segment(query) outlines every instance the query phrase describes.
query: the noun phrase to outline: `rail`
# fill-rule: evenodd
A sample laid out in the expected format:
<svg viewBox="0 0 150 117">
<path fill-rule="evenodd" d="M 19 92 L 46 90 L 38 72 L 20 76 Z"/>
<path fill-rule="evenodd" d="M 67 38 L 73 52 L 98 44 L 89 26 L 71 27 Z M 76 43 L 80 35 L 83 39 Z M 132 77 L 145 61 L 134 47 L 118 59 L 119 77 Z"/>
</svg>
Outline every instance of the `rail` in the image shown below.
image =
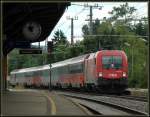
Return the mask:
<svg viewBox="0 0 150 117">
<path fill-rule="evenodd" d="M 108 102 L 103 101 L 90 98 L 86 97 L 77 96 L 69 94 L 60 94 L 68 97 L 70 97 L 80 99 L 89 101 L 99 103 L 97 104 L 101 104 L 109 106 L 113 108 L 115 108 L 119 110 L 122 110 L 133 115 L 133 114 L 136 115 L 149 115 L 147 113 L 136 110 L 131 108 L 125 107 L 123 107 L 123 106 Z"/>
</svg>

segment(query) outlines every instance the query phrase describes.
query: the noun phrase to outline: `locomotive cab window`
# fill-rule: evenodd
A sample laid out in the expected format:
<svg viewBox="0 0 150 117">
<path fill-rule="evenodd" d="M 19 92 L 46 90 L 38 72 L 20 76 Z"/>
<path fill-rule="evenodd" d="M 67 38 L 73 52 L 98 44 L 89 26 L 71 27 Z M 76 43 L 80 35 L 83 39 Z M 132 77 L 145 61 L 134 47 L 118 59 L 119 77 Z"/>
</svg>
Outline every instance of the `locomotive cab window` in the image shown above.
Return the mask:
<svg viewBox="0 0 150 117">
<path fill-rule="evenodd" d="M 120 56 L 113 56 L 113 58 L 114 68 L 118 69 L 122 67 L 122 57 Z"/>
<path fill-rule="evenodd" d="M 107 69 L 111 68 L 112 58 L 112 56 L 103 56 L 102 59 L 102 64 L 103 68 Z"/>
<path fill-rule="evenodd" d="M 120 56 L 103 56 L 102 59 L 102 64 L 103 68 L 108 69 L 112 68 L 116 69 L 120 69 L 122 66 L 122 57 Z"/>
</svg>

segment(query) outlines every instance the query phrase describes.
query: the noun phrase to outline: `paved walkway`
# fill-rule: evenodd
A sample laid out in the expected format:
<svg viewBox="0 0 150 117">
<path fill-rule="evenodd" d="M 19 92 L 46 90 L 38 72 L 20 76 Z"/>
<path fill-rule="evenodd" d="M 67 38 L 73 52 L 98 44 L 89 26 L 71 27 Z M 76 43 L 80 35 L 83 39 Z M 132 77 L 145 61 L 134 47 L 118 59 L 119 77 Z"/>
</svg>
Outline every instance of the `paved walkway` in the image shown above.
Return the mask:
<svg viewBox="0 0 150 117">
<path fill-rule="evenodd" d="M 56 93 L 52 91 L 52 92 L 47 91 L 43 90 L 22 89 L 12 89 L 2 94 L 2 115 L 7 116 L 36 116 L 55 115 L 87 115 L 87 114 L 82 108 L 78 106 L 74 103 L 63 96 Z"/>
<path fill-rule="evenodd" d="M 51 105 L 49 100 L 41 93 L 37 91 L 31 90 L 16 90 L 11 91 L 8 91 L 2 94 L 2 115 L 8 116 L 9 115 L 19 116 L 24 115 L 24 116 L 29 115 L 51 115 Z"/>
</svg>

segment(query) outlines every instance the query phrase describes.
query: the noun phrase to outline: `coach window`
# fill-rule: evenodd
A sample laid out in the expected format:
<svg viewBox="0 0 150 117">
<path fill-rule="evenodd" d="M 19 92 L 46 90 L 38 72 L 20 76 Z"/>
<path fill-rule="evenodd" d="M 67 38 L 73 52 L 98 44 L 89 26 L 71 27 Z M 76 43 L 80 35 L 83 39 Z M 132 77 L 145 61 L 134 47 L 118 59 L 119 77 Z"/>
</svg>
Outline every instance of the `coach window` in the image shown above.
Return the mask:
<svg viewBox="0 0 150 117">
<path fill-rule="evenodd" d="M 68 71 L 67 66 L 64 67 L 65 71 L 65 74 L 67 74 L 67 69 Z"/>
<path fill-rule="evenodd" d="M 21 73 L 19 73 L 18 76 L 18 78 L 21 78 Z"/>
<path fill-rule="evenodd" d="M 31 72 L 27 72 L 29 73 L 25 73 L 26 78 L 27 77 L 31 77 Z"/>
<path fill-rule="evenodd" d="M 83 72 L 83 67 L 84 67 L 82 62 L 81 64 L 81 71 L 79 72 Z"/>
<path fill-rule="evenodd" d="M 62 76 L 64 70 L 62 65 L 59 70 L 61 71 L 59 71 Z"/>
<path fill-rule="evenodd" d="M 46 73 L 49 71 L 45 70 L 42 70 L 41 72 L 44 77 L 47 77 L 48 74 Z"/>
<path fill-rule="evenodd" d="M 36 75 L 36 72 L 33 72 L 33 77 L 37 76 Z"/>
<path fill-rule="evenodd" d="M 34 73 L 34 76 L 38 76 L 38 74 L 36 70 Z"/>
<path fill-rule="evenodd" d="M 22 78 L 24 78 L 24 73 L 22 73 Z"/>
<path fill-rule="evenodd" d="M 41 76 L 42 75 L 42 71 L 38 71 L 38 76 Z"/>
<path fill-rule="evenodd" d="M 19 76 L 18 72 L 16 75 L 17 79 Z"/>
<path fill-rule="evenodd" d="M 77 63 L 79 64 L 75 64 L 70 66 L 70 73 L 82 73 L 83 69 L 83 64 L 81 63 Z"/>
<path fill-rule="evenodd" d="M 23 76 L 21 72 L 20 75 L 21 79 Z"/>
<path fill-rule="evenodd" d="M 41 71 L 37 71 L 35 72 L 36 76 L 41 76 L 42 72 Z"/>
<path fill-rule="evenodd" d="M 25 73 L 25 77 L 28 77 L 28 75 L 29 74 Z"/>
</svg>

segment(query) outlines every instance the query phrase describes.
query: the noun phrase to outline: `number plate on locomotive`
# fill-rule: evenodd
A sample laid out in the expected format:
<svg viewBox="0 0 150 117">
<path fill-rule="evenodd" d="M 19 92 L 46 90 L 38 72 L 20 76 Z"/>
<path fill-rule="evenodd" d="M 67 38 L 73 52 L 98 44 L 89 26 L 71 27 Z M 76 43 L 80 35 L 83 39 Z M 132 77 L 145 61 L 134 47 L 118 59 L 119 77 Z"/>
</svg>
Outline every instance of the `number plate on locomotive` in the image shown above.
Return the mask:
<svg viewBox="0 0 150 117">
<path fill-rule="evenodd" d="M 117 77 L 117 74 L 109 74 L 110 77 Z"/>
</svg>

